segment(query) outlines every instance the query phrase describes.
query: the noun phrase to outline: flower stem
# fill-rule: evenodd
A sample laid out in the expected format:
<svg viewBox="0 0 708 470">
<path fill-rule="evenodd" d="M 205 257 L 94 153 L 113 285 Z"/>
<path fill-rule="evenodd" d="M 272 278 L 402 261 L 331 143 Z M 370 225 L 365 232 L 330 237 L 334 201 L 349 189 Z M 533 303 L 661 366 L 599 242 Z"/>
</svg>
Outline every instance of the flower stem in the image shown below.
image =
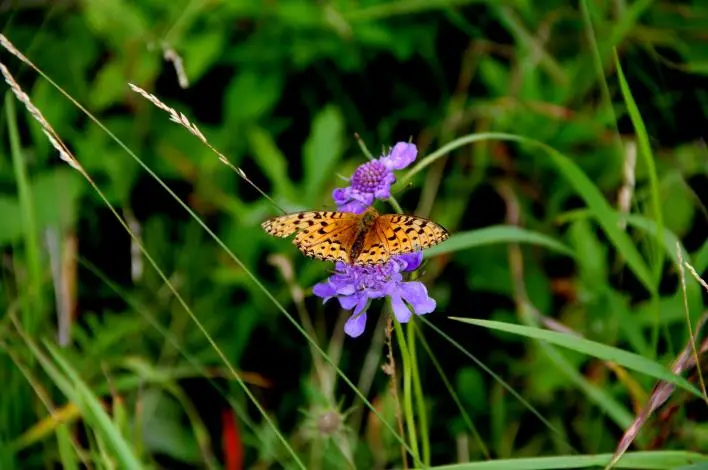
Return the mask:
<svg viewBox="0 0 708 470">
<path fill-rule="evenodd" d="M 418 446 L 416 426 L 415 425 L 415 418 L 413 409 L 411 384 L 412 382 L 412 372 L 410 356 L 404 333 L 400 321 L 394 320 L 394 328 L 396 333 L 396 337 L 399 342 L 401 353 L 403 377 L 403 408 L 406 419 L 406 424 L 408 432 L 409 443 L 411 448 L 414 460 L 420 463 L 420 454 Z"/>
<path fill-rule="evenodd" d="M 403 214 L 403 211 L 400 205 L 396 199 L 392 196 L 388 199 L 389 202 L 393 207 L 397 214 Z"/>
<path fill-rule="evenodd" d="M 414 323 L 415 315 L 408 323 L 407 327 L 408 343 L 413 381 L 421 439 L 423 459 L 425 466 L 430 466 L 430 446 L 428 430 L 427 413 L 425 403 L 425 397 L 423 391 L 417 362 L 416 345 L 416 336 L 415 331 L 416 327 Z"/>
</svg>

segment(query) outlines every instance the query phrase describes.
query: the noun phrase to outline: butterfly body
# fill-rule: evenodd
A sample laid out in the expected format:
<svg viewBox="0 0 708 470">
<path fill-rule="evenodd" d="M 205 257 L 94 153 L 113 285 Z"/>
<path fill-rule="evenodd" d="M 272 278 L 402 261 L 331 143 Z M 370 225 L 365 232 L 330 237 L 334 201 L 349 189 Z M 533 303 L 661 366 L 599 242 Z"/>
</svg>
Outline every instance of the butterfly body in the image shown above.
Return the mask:
<svg viewBox="0 0 708 470">
<path fill-rule="evenodd" d="M 409 253 L 438 244 L 448 238 L 448 232 L 441 226 L 429 220 L 409 215 L 388 214 L 380 215 L 373 207 L 361 214 L 330 211 L 304 211 L 271 218 L 263 222 L 262 226 L 268 234 L 278 237 L 287 237 L 297 232 L 293 242 L 306 256 L 324 260 L 337 261 L 358 265 L 371 265 L 385 263 L 394 255 Z"/>
<path fill-rule="evenodd" d="M 366 236 L 373 228 L 378 215 L 374 209 L 370 209 L 363 213 L 351 248 L 349 252 L 349 256 L 351 260 L 356 260 L 361 253 L 364 246 Z"/>
</svg>

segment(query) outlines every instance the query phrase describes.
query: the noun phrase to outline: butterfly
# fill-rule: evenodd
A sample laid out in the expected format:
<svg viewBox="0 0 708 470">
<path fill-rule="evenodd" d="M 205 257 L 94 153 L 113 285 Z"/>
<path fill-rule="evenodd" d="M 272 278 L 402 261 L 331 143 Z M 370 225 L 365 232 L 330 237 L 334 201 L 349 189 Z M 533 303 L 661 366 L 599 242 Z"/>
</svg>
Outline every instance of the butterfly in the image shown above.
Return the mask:
<svg viewBox="0 0 708 470">
<path fill-rule="evenodd" d="M 283 238 L 298 232 L 293 242 L 302 253 L 309 257 L 324 260 L 337 261 L 357 265 L 373 265 L 385 263 L 392 255 L 409 253 L 436 245 L 447 239 L 449 235 L 446 229 L 434 222 L 423 218 L 409 215 L 389 214 L 380 215 L 375 209 L 370 208 L 361 214 L 331 211 L 308 211 L 292 213 L 268 219 L 260 225 L 270 235 Z"/>
</svg>

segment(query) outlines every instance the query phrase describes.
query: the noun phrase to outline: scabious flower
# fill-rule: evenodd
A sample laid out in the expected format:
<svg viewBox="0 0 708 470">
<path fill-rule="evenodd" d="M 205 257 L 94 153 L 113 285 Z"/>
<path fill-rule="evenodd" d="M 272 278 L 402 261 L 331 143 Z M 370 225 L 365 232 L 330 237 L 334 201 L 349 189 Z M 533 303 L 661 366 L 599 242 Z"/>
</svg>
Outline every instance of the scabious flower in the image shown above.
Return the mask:
<svg viewBox="0 0 708 470">
<path fill-rule="evenodd" d="M 348 310 L 353 310 L 344 327 L 345 333 L 354 338 L 359 336 L 364 332 L 367 319 L 367 311 L 372 299 L 390 297 L 393 312 L 399 322 L 404 323 L 409 321 L 413 313 L 420 315 L 431 313 L 436 308 L 436 301 L 430 297 L 424 284 L 417 281 L 403 281 L 403 273 L 414 271 L 422 264 L 423 254 L 419 252 L 393 256 L 390 260 L 382 264 L 367 266 L 352 265 L 341 262 L 336 262 L 334 274 L 325 281 L 317 284 L 313 288 L 313 293 L 325 302 L 336 297 L 342 308 Z M 389 199 L 391 187 L 396 180 L 393 171 L 405 168 L 416 159 L 417 149 L 415 145 L 399 141 L 387 155 L 360 165 L 351 177 L 349 187 L 334 189 L 332 196 L 340 212 L 363 213 L 376 199 Z"/>
<path fill-rule="evenodd" d="M 386 297 L 390 297 L 394 314 L 399 322 L 404 323 L 410 320 L 412 312 L 418 315 L 430 313 L 436 308 L 436 301 L 429 296 L 424 284 L 417 281 L 404 281 L 401 273 L 413 271 L 419 267 L 423 258 L 422 252 L 393 256 L 388 262 L 379 265 L 367 266 L 359 266 L 336 262 L 335 273 L 325 281 L 314 286 L 312 292 L 326 302 L 335 296 L 343 309 L 353 309 L 352 315 L 344 325 L 345 333 L 352 337 L 358 337 L 364 332 L 367 319 L 366 311 L 371 300 Z"/>
<path fill-rule="evenodd" d="M 392 170 L 400 170 L 407 167 L 417 158 L 417 148 L 413 143 L 398 142 L 388 154 L 378 159 L 373 160 L 359 166 L 350 179 L 350 185 L 344 188 L 338 188 L 334 190 L 332 195 L 339 211 L 344 212 L 362 213 L 373 203 L 374 199 L 386 199 L 390 197 L 390 191 L 392 184 L 397 180 Z"/>
</svg>

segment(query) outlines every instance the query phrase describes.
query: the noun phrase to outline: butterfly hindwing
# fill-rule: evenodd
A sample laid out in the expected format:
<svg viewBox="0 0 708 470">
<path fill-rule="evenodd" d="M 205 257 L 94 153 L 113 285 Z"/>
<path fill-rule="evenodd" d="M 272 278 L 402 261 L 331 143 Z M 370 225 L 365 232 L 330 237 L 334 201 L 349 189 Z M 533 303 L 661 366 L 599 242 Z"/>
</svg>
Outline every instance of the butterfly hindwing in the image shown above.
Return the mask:
<svg viewBox="0 0 708 470">
<path fill-rule="evenodd" d="M 354 262 L 359 265 L 371 265 L 384 263 L 390 259 L 391 253 L 385 240 L 382 236 L 381 232 L 377 227 L 377 223 L 374 223 L 370 228 L 363 236 L 363 241 L 361 250 Z"/>
<path fill-rule="evenodd" d="M 323 220 L 318 223 L 304 229 L 299 232 L 293 240 L 293 243 L 307 256 L 324 260 L 342 261 L 348 263 L 350 262 L 350 252 L 356 236 L 358 225 L 358 219 L 350 218 L 334 220 Z"/>
</svg>

